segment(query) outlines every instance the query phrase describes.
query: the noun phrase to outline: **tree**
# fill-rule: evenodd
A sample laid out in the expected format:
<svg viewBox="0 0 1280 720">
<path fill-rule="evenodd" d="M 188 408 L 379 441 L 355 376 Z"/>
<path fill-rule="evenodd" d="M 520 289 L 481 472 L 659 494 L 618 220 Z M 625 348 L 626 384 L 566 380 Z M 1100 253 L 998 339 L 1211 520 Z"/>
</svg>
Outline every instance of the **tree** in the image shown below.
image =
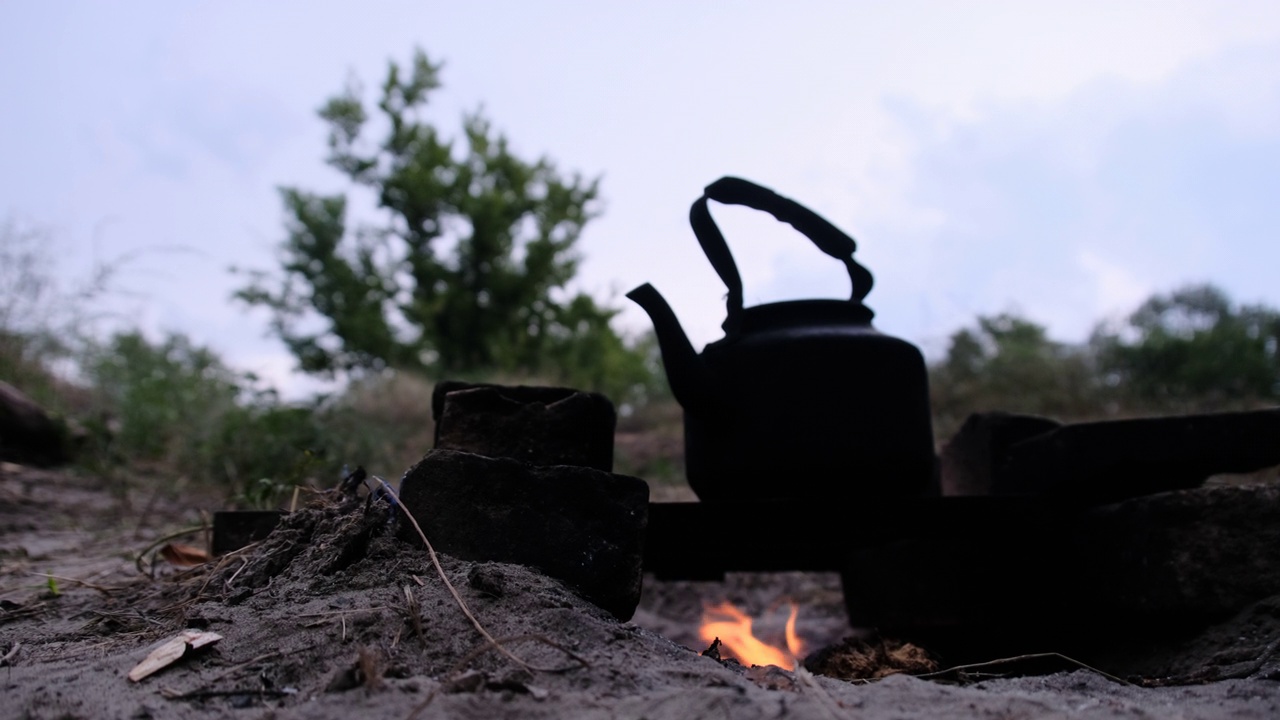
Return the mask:
<svg viewBox="0 0 1280 720">
<path fill-rule="evenodd" d="M 974 326 L 952 334 L 947 356 L 929 367 L 936 436 L 947 438 L 971 412 L 994 410 L 1047 415 L 1065 421 L 1084 421 L 1124 416 L 1240 409 L 1280 403 L 1280 311 L 1260 305 L 1236 306 L 1220 288 L 1201 284 L 1150 297 L 1123 322 L 1098 324 L 1087 344 L 1071 345 L 1051 341 L 1042 326 L 1010 314 L 979 317 Z"/>
<path fill-rule="evenodd" d="M 566 289 L 578 266 L 574 247 L 586 223 L 597 213 L 598 180 L 562 176 L 550 160 L 522 161 L 479 111 L 463 116 L 461 142 L 447 139 L 422 117 L 431 92 L 439 88 L 439 68 L 419 49 L 408 71 L 391 61 L 377 107 L 385 135 L 375 146 L 368 143 L 370 119 L 358 87 L 353 84 L 318 110 L 330 129 L 328 162 L 356 187 L 371 190 L 384 222 L 350 227 L 346 194 L 326 195 L 282 187 L 288 235 L 282 246 L 282 280 L 256 271 L 237 297 L 272 311 L 272 331 L 289 346 L 304 371 L 321 374 L 389 368 L 418 370 L 436 376 L 447 373 L 541 376 L 615 392 L 646 380 L 643 357 L 629 349 L 608 323 L 617 311 Z"/>
<path fill-rule="evenodd" d="M 1221 289 L 1208 284 L 1188 286 L 1168 294 L 1152 296 L 1120 325 L 1100 325 L 1091 339 L 1105 379 L 1130 404 L 1166 411 L 1225 409 L 1280 401 L 1280 312 L 1260 305 L 1236 307 Z"/>
<path fill-rule="evenodd" d="M 1045 415 L 1065 419 L 1082 419 L 1102 413 L 1091 359 L 1086 349 L 1051 341 L 1044 327 L 1021 317 L 1006 313 L 1001 315 L 978 317 L 975 327 L 962 329 L 952 335 L 946 359 L 930 367 L 930 382 L 938 437 L 948 437 L 970 413 L 995 410 Z"/>
</svg>

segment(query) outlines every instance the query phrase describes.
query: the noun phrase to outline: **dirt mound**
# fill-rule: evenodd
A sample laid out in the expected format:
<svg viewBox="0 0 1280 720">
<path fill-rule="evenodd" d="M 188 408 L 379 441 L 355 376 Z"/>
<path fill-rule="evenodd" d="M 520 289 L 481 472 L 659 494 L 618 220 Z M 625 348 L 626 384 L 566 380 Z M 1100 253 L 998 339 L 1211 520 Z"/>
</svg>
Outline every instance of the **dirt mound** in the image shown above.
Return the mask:
<svg viewBox="0 0 1280 720">
<path fill-rule="evenodd" d="M 219 713 L 229 707 L 297 709 L 309 717 L 342 717 L 380 707 L 405 713 L 432 697 L 425 714 L 465 715 L 480 702 L 483 716 L 527 716 L 555 696 L 555 706 L 622 698 L 704 684 L 748 691 L 750 683 L 734 671 L 631 624 L 622 624 L 551 579 L 521 566 L 464 562 L 441 556 L 441 567 L 465 603 L 501 645 L 528 665 L 519 665 L 481 637 L 439 577 L 427 553 L 394 539 L 393 506 L 379 500 L 327 504 L 295 512 L 263 543 L 203 567 L 158 582 L 142 581 L 117 590 L 54 629 L 42 622 L 14 623 L 4 634 L 5 641 L 21 643 L 20 661 L 9 672 L 5 704 L 27 717 L 157 717 L 200 710 Z M 219 643 L 136 685 L 123 677 L 154 645 L 186 628 L 208 630 L 224 637 Z M 191 706 L 178 712 L 174 702 Z"/>
</svg>

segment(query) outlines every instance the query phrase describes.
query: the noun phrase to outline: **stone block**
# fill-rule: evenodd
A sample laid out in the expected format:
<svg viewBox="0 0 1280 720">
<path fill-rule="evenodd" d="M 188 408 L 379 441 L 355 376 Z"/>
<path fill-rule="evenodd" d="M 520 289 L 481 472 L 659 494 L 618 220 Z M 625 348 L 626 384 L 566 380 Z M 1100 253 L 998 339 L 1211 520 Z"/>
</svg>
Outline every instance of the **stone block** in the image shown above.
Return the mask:
<svg viewBox="0 0 1280 720">
<path fill-rule="evenodd" d="M 1098 651 L 1112 641 L 1166 635 L 1222 620 L 1260 600 L 1280 594 L 1280 484 L 1209 487 L 1142 496 L 1103 506 L 1083 508 L 1045 498 L 972 498 L 987 501 L 1021 500 L 1024 504 L 967 528 L 928 533 L 850 552 L 842 577 L 850 620 L 856 627 L 873 627 L 905 637 L 949 643 L 953 652 L 1004 655 L 1043 651 L 1047 646 L 1061 652 Z"/>
<path fill-rule="evenodd" d="M 1000 494 L 1048 495 L 1095 505 L 1151 493 L 1197 487 L 1213 474 L 1250 472 L 1280 463 L 1280 409 L 1254 411 L 1148 418 L 1068 425 L 1012 445 L 996 471 L 994 490 Z"/>
<path fill-rule="evenodd" d="M 1211 487 L 1139 497 L 1089 510 L 1071 529 L 1065 550 L 1069 569 L 1081 588 L 1090 588 L 1076 599 L 1079 607 L 1150 619 L 1222 618 L 1255 601 L 1280 593 L 1280 485 L 1269 484 L 1237 487 Z"/>
<path fill-rule="evenodd" d="M 276 528 L 285 512 L 276 510 L 265 511 L 219 511 L 214 513 L 211 546 L 211 554 L 218 556 L 240 549 L 252 543 L 263 540 Z"/>
<path fill-rule="evenodd" d="M 447 381 L 437 385 L 433 393 L 433 415 L 436 421 L 435 447 L 494 457 L 506 457 L 537 465 L 574 465 L 612 472 L 616 414 L 612 403 L 603 395 L 556 387 L 486 385 Z"/>
<path fill-rule="evenodd" d="M 945 445 L 940 456 L 942 496 L 970 496 L 991 494 L 996 469 L 1004 460 L 1010 446 L 1061 427 L 1061 423 L 1045 417 L 1000 412 L 972 413 L 958 431 Z"/>
<path fill-rule="evenodd" d="M 573 465 L 538 466 L 507 459 L 439 449 L 430 452 L 404 476 L 399 496 L 437 550 L 462 559 L 514 563 L 535 567 L 560 581 L 623 621 L 631 617 L 638 602 L 641 587 L 643 542 L 647 523 L 648 486 L 640 479 Z M 412 527 L 403 522 L 397 534 L 406 541 L 421 543 Z"/>
</svg>

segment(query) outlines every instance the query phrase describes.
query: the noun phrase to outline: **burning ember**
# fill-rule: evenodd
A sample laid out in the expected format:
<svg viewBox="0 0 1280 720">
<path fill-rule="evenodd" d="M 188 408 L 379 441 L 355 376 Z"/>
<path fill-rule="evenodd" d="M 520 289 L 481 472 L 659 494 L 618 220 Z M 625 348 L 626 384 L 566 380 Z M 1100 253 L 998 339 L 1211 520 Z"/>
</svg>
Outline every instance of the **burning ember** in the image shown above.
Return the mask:
<svg viewBox="0 0 1280 720">
<path fill-rule="evenodd" d="M 786 647 L 772 645 L 756 637 L 753 631 L 753 619 L 730 602 L 725 601 L 713 606 L 705 606 L 699 631 L 700 639 L 708 645 L 719 637 L 722 653 L 736 659 L 745 666 L 761 665 L 774 665 L 789 670 L 794 669 L 798 658 L 803 656 L 805 647 L 795 630 L 798 608 L 794 602 L 788 602 L 790 614 L 785 626 L 784 638 Z"/>
</svg>

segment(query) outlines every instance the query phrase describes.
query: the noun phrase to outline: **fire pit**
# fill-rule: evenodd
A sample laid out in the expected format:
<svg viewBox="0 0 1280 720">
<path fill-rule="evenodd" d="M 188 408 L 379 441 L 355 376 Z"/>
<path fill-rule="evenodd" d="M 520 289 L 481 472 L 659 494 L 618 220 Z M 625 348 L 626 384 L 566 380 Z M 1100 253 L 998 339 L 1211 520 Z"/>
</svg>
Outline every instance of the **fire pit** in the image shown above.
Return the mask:
<svg viewBox="0 0 1280 720">
<path fill-rule="evenodd" d="M 630 617 L 639 599 L 639 571 L 651 572 L 653 581 L 705 581 L 696 612 L 705 624 L 733 622 L 705 639 L 695 634 L 697 620 L 684 629 L 661 628 L 707 646 L 718 636 L 729 657 L 754 644 L 744 609 L 722 606 L 712 583 L 734 573 L 820 573 L 839 578 L 847 622 L 819 633 L 822 643 L 833 643 L 852 628 L 871 629 L 939 651 L 953 663 L 1034 652 L 1050 647 L 1095 659 L 1101 650 L 1141 642 L 1171 626 L 1202 628 L 1280 590 L 1280 487 L 1188 488 L 1190 471 L 1163 474 L 1141 467 L 1153 447 L 1168 445 L 1203 479 L 1215 471 L 1248 469 L 1280 461 L 1280 443 L 1262 443 L 1280 436 L 1280 410 L 1262 411 L 1072 426 L 1004 415 L 976 416 L 946 448 L 942 485 L 950 492 L 963 485 L 967 493 L 928 497 L 865 498 L 853 506 L 800 499 L 623 504 L 638 522 L 626 532 L 643 536 L 643 554 L 633 547 L 626 582 L 592 570 L 588 575 L 625 589 L 622 602 L 606 606 L 620 618 Z M 568 539 L 540 550 L 527 539 L 548 535 L 504 520 L 504 532 L 481 530 L 483 538 L 508 537 L 512 551 L 458 549 L 465 558 L 509 559 L 543 568 L 598 602 L 606 595 L 557 563 L 590 539 Z M 551 464 L 513 487 L 537 488 L 551 517 L 574 506 L 565 497 L 585 498 L 581 490 L 556 491 L 556 478 L 579 471 Z M 801 652 L 804 610 L 800 609 L 801 629 L 772 613 L 775 639 L 759 658 L 773 665 Z M 1068 454 L 1088 481 L 1072 485 L 1068 474 L 1044 486 L 1016 478 L 1058 461 Z M 498 506 L 466 475 L 456 475 L 459 490 L 485 514 Z M 416 497 L 412 471 L 403 491 L 410 508 L 431 518 L 431 492 Z M 543 404 L 543 390 L 487 387 L 489 391 Z M 590 516 L 616 504 L 603 496 L 581 507 Z M 545 429 L 512 427 L 513 437 L 546 436 Z M 618 477 L 597 469 L 602 493 Z M 540 412 L 508 410 L 506 417 L 545 418 Z M 729 527 L 769 529 L 758 533 L 724 531 Z M 449 548 L 451 532 L 433 530 Z M 441 433 L 452 434 L 449 418 L 442 418 Z M 1097 477 L 1120 478 L 1108 486 Z M 452 473 L 456 459 L 440 467 Z M 1180 487 L 1180 493 L 1150 493 Z M 767 601 L 786 605 L 782 595 Z"/>
</svg>

